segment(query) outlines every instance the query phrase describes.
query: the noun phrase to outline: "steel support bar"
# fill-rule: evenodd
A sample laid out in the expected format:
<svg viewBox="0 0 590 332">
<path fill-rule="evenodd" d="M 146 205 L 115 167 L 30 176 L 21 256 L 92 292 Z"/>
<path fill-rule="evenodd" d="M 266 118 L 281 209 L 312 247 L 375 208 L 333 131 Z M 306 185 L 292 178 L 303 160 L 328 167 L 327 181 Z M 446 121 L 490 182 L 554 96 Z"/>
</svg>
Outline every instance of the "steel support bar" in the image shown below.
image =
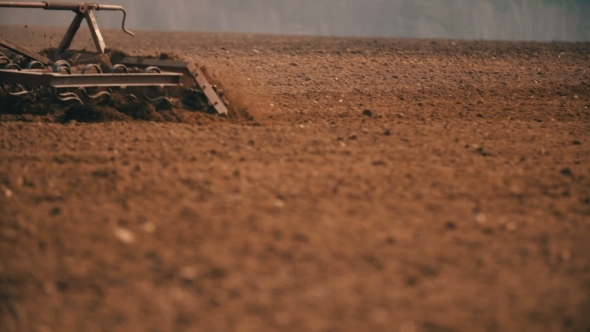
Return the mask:
<svg viewBox="0 0 590 332">
<path fill-rule="evenodd" d="M 106 45 L 104 41 L 103 37 L 97 23 L 95 15 L 93 10 L 89 10 L 85 13 L 85 17 L 96 48 L 99 54 L 105 54 Z"/>
<path fill-rule="evenodd" d="M 229 112 L 226 106 L 219 97 L 213 88 L 213 86 L 209 83 L 204 74 L 194 63 L 190 62 L 187 67 L 190 73 L 194 78 L 199 86 L 218 113 L 226 116 Z"/>
<path fill-rule="evenodd" d="M 0 2 L 0 7 L 15 8 L 35 8 L 44 9 L 47 7 L 47 3 L 43 2 Z"/>
<path fill-rule="evenodd" d="M 67 50 L 70 46 L 84 19 L 84 15 L 79 13 L 78 12 L 74 18 L 68 29 L 59 46 L 55 52 L 55 56 L 58 56 Z"/>
<path fill-rule="evenodd" d="M 177 86 L 181 85 L 182 74 L 176 73 L 161 73 L 151 74 L 147 73 L 127 74 L 67 74 L 35 72 L 8 70 L 0 70 L 0 83 L 59 88 L 105 87 L 139 87 L 162 86 Z"/>
<path fill-rule="evenodd" d="M 39 54 L 24 47 L 15 44 L 7 40 L 0 37 L 0 46 L 4 47 L 14 52 L 22 55 L 30 59 L 35 60 L 42 63 L 42 64 L 47 65 L 51 64 L 52 62 L 51 60 Z"/>
<path fill-rule="evenodd" d="M 58 56 L 66 51 L 70 47 L 73 40 L 80 27 L 83 20 L 86 19 L 91 35 L 98 53 L 103 54 L 105 53 L 106 45 L 103 38 L 102 34 L 98 26 L 94 12 L 91 8 L 84 12 L 78 12 L 74 18 L 69 28 L 56 51 L 54 55 Z"/>
<path fill-rule="evenodd" d="M 166 70 L 186 73 L 192 76 L 209 101 L 220 115 L 227 115 L 229 112 L 226 106 L 219 97 L 213 88 L 213 86 L 209 83 L 204 74 L 193 62 L 189 62 L 169 60 L 138 58 L 127 57 L 120 61 L 119 63 L 126 66 L 144 68 L 154 66 L 166 71 Z"/>
</svg>

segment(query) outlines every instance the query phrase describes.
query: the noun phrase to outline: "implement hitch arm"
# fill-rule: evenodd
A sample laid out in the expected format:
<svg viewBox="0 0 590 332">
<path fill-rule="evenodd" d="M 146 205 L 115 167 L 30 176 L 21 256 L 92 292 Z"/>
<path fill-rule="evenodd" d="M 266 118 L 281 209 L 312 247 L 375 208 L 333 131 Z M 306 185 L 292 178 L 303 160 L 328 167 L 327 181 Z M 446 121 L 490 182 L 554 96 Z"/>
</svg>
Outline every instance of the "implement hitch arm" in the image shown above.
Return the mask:
<svg viewBox="0 0 590 332">
<path fill-rule="evenodd" d="M 98 53 L 104 54 L 106 47 L 105 43 L 97 23 L 94 11 L 123 11 L 122 30 L 133 37 L 134 33 L 126 29 L 125 25 L 127 14 L 123 7 L 115 5 L 107 5 L 92 3 L 43 2 L 6 2 L 0 1 L 0 7 L 13 8 L 34 8 L 48 10 L 53 10 L 74 11 L 76 15 L 61 43 L 56 51 L 56 56 L 61 54 L 69 48 L 83 20 L 86 19 L 89 28 Z"/>
</svg>

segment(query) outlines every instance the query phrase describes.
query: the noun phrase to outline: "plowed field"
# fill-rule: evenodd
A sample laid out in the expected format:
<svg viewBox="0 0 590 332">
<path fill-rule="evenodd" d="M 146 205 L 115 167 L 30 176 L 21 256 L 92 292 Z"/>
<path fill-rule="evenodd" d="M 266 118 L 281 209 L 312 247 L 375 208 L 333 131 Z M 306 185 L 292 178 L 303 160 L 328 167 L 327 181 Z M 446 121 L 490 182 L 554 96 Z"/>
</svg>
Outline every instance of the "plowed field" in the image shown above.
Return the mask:
<svg viewBox="0 0 590 332">
<path fill-rule="evenodd" d="M 135 39 L 110 30 L 105 32 L 107 46 L 140 56 L 165 52 L 198 62 L 227 92 L 231 103 L 247 109 L 253 118 L 222 118 L 202 113 L 191 122 L 142 121 L 120 116 L 119 121 L 57 123 L 51 114 L 21 114 L 19 109 L 0 109 L 0 331 L 405 331 L 590 331 L 590 44 L 405 40 L 140 32 Z M 37 49 L 55 46 L 65 29 L 1 28 L 3 36 Z M 72 47 L 92 49 L 86 32 Z"/>
</svg>

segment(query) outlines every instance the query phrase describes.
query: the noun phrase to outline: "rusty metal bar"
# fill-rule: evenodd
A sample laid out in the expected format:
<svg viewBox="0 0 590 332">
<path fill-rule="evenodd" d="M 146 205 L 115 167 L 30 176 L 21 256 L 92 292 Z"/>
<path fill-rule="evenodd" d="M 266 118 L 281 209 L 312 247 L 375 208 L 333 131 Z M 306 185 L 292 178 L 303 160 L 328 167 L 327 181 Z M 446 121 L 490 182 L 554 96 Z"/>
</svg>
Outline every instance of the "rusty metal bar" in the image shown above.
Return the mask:
<svg viewBox="0 0 590 332">
<path fill-rule="evenodd" d="M 32 59 L 42 63 L 42 64 L 47 65 L 51 64 L 52 62 L 51 60 L 39 54 L 24 47 L 15 44 L 7 40 L 0 37 L 0 46 L 1 46 L 14 52 L 22 55 L 30 59 Z"/>
<path fill-rule="evenodd" d="M 90 30 L 90 32 L 94 41 L 96 48 L 100 54 L 105 54 L 106 45 L 97 23 L 96 18 L 92 10 L 86 11 L 85 17 Z"/>
<path fill-rule="evenodd" d="M 78 13 L 73 20 L 66 33 L 55 53 L 56 56 L 61 54 L 67 50 L 70 46 L 75 36 L 79 29 L 84 18 L 84 16 Z"/>
<path fill-rule="evenodd" d="M 194 78 L 196 82 L 218 114 L 223 115 L 227 115 L 229 112 L 226 106 L 222 101 L 206 78 L 204 74 L 193 62 L 188 62 L 171 60 L 151 59 L 127 57 L 122 60 L 119 63 L 126 66 L 144 68 L 152 66 L 155 66 L 163 70 L 167 70 L 186 73 Z"/>
<path fill-rule="evenodd" d="M 65 74 L 30 71 L 0 70 L 0 82 L 8 84 L 18 84 L 32 86 L 38 86 L 58 88 L 108 87 L 139 87 L 162 86 L 177 86 L 181 85 L 182 74 L 176 73 L 158 73 L 154 74 L 146 73 L 122 74 Z"/>
<path fill-rule="evenodd" d="M 35 8 L 47 10 L 61 10 L 74 11 L 76 15 L 56 52 L 56 56 L 61 54 L 69 48 L 75 35 L 79 29 L 82 21 L 86 19 L 97 50 L 100 54 L 104 54 L 106 46 L 95 17 L 94 11 L 123 11 L 122 30 L 133 37 L 134 33 L 126 29 L 125 25 L 127 14 L 125 10 L 122 6 L 112 5 L 105 5 L 93 3 L 79 3 L 57 2 L 6 2 L 0 1 L 0 7 L 17 8 Z"/>
<path fill-rule="evenodd" d="M 46 9 L 47 3 L 43 2 L 0 2 L 0 7 L 17 8 L 31 8 Z"/>
</svg>

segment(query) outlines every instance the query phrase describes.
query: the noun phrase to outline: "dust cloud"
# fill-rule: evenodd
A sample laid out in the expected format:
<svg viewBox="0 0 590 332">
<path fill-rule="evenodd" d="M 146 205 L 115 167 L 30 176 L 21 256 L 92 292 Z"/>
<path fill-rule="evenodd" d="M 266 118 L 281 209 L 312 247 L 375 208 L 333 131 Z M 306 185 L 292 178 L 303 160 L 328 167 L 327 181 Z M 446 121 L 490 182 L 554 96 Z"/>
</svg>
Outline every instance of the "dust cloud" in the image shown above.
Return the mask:
<svg viewBox="0 0 590 332">
<path fill-rule="evenodd" d="M 170 0 L 166 1 L 150 0 L 105 0 L 104 3 L 124 5 L 129 13 L 128 26 L 134 29 L 175 31 L 197 31 L 336 36 L 439 38 L 494 40 L 577 41 L 590 41 L 590 1 L 586 0 L 296 0 Z M 46 12 L 42 10 L 0 9 L 0 24 L 56 25 L 65 26 L 71 21 L 71 13 Z M 98 13 L 99 24 L 105 27 L 119 27 L 121 18 L 120 13 Z"/>
</svg>

